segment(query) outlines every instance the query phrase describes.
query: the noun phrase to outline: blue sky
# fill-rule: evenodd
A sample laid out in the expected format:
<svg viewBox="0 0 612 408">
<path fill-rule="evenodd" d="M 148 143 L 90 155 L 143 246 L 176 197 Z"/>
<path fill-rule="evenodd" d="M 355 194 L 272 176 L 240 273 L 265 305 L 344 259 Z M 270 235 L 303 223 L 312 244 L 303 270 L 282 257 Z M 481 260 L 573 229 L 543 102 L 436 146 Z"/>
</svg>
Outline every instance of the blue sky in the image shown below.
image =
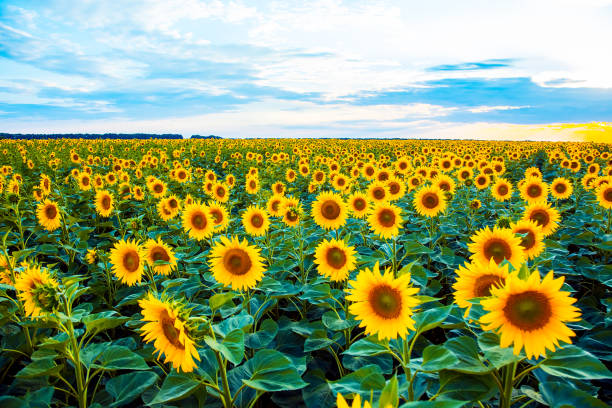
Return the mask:
<svg viewBox="0 0 612 408">
<path fill-rule="evenodd" d="M 106 1 L 9 1 L 0 1 L 0 132 L 140 132 L 220 135 L 230 137 L 468 137 L 495 126 L 598 122 L 612 122 L 612 57 L 609 42 L 612 37 L 612 0 L 498 1 L 301 1 L 231 2 L 190 0 Z"/>
</svg>

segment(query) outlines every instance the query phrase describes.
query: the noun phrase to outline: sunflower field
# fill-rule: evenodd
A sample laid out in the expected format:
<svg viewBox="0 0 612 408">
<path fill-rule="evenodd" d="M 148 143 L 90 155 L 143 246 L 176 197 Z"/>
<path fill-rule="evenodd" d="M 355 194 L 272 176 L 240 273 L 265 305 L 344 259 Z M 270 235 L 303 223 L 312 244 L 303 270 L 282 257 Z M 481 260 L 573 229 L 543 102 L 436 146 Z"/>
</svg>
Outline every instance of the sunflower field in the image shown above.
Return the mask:
<svg viewBox="0 0 612 408">
<path fill-rule="evenodd" d="M 612 146 L 606 144 L 419 140 L 321 140 L 269 139 L 247 140 L 0 140 L 0 407 L 296 407 L 447 408 L 472 407 L 607 407 L 612 399 L 612 216 Z"/>
</svg>

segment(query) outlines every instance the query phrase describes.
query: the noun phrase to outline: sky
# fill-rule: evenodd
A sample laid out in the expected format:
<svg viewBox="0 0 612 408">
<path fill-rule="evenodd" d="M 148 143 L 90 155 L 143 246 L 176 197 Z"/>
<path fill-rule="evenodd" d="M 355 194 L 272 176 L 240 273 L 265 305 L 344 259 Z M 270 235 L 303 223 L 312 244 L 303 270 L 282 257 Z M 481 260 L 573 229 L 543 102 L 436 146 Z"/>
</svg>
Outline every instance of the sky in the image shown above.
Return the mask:
<svg viewBox="0 0 612 408">
<path fill-rule="evenodd" d="M 0 132 L 39 133 L 148 133 L 213 134 L 225 137 L 299 137 L 452 138 L 612 141 L 612 0 L 490 1 L 455 0 L 405 1 L 348 0 L 304 1 L 260 1 L 142 0 L 136 1 L 0 0 Z"/>
</svg>

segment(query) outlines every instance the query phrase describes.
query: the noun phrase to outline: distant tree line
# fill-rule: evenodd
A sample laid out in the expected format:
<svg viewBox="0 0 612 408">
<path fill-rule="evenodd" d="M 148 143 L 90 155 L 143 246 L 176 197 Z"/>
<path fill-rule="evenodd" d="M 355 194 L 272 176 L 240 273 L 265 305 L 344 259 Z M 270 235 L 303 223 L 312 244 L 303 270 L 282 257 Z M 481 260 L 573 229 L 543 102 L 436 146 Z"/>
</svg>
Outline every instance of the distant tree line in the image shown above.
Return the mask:
<svg viewBox="0 0 612 408">
<path fill-rule="evenodd" d="M 205 136 L 199 135 L 193 135 L 192 134 L 191 139 L 221 139 L 221 137 L 220 136 L 212 135 Z"/>
<path fill-rule="evenodd" d="M 0 133 L 0 139 L 181 139 L 183 138 L 181 134 L 150 134 L 144 133 L 124 134 L 120 133 L 90 134 L 75 133 L 67 134 L 24 134 Z"/>
</svg>

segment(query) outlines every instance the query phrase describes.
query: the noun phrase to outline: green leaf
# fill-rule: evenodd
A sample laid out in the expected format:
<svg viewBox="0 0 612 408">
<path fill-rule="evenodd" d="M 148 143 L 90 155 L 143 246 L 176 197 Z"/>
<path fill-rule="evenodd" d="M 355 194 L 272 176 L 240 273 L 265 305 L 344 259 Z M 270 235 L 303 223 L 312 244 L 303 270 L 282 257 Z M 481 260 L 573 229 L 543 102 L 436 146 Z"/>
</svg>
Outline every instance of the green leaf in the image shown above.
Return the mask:
<svg viewBox="0 0 612 408">
<path fill-rule="evenodd" d="M 244 332 L 239 328 L 233 330 L 226 335 L 221 342 L 212 338 L 207 335 L 204 339 L 207 345 L 213 349 L 219 352 L 228 360 L 237 366 L 242 361 L 245 347 L 244 340 Z"/>
<path fill-rule="evenodd" d="M 86 327 L 86 332 L 96 333 L 113 328 L 119 326 L 125 322 L 130 320 L 130 318 L 122 316 L 120 316 L 117 312 L 110 310 L 112 311 L 106 311 L 85 316 L 82 320 Z"/>
<path fill-rule="evenodd" d="M 399 408 L 460 408 L 466 405 L 468 401 L 445 400 L 443 401 L 414 401 L 405 403 Z"/>
<path fill-rule="evenodd" d="M 446 319 L 450 312 L 452 307 L 452 304 L 447 306 L 431 308 L 421 312 L 415 313 L 413 316 L 415 322 L 416 332 L 421 333 L 430 330 L 441 325 L 444 320 Z"/>
<path fill-rule="evenodd" d="M 333 331 L 341 331 L 355 326 L 359 323 L 353 319 L 347 319 L 339 318 L 334 311 L 328 311 L 322 315 L 322 322 L 325 327 Z"/>
<path fill-rule="evenodd" d="M 111 378 L 106 384 L 106 391 L 115 399 L 111 407 L 117 407 L 125 405 L 131 402 L 137 398 L 146 390 L 154 384 L 159 378 L 154 372 L 137 372 L 133 373 L 130 373 Z"/>
<path fill-rule="evenodd" d="M 182 399 L 192 394 L 201 384 L 199 380 L 194 379 L 192 375 L 184 373 L 179 373 L 172 371 L 165 379 L 161 388 L 152 401 L 147 405 L 152 405 L 165 403 Z"/>
<path fill-rule="evenodd" d="M 606 368 L 604 364 L 591 354 L 578 347 L 569 345 L 553 353 L 549 353 L 540 366 L 542 370 L 551 375 L 577 379 L 607 379 L 612 378 L 612 373 Z"/>
<path fill-rule="evenodd" d="M 385 387 L 386 383 L 380 367 L 377 365 L 368 365 L 357 370 L 347 375 L 336 381 L 328 381 L 328 382 L 334 394 L 339 392 L 344 395 L 358 393 L 365 397 L 370 395 L 371 391 L 376 391 L 381 390 Z"/>
<path fill-rule="evenodd" d="M 496 334 L 489 332 L 483 332 L 478 338 L 478 345 L 483 352 L 485 357 L 494 367 L 498 369 L 512 362 L 518 362 L 521 358 L 518 356 L 514 355 L 512 347 L 503 348 L 499 346 L 499 338 Z"/>
<path fill-rule="evenodd" d="M 43 376 L 48 376 L 59 373 L 63 366 L 61 365 L 57 365 L 54 360 L 55 356 L 48 356 L 50 357 L 41 358 L 34 361 L 27 365 L 14 376 L 21 378 L 31 378 Z"/>
<path fill-rule="evenodd" d="M 225 293 L 222 293 L 216 294 L 210 297 L 209 300 L 209 306 L 212 310 L 216 310 L 218 309 L 222 306 L 229 302 L 236 296 L 235 293 L 229 292 Z"/>
<path fill-rule="evenodd" d="M 473 402 L 487 400 L 495 395 L 499 391 L 491 375 L 489 374 L 481 375 L 467 374 L 456 371 L 446 370 L 442 370 L 439 375 L 439 380 L 441 388 L 440 392 L 440 396 L 444 396 L 444 399 L 467 400 Z"/>
<path fill-rule="evenodd" d="M 389 352 L 385 345 L 376 338 L 376 336 L 371 336 L 366 338 L 359 340 L 353 343 L 348 350 L 347 350 L 342 353 L 353 356 L 374 356 L 385 353 Z"/>
<path fill-rule="evenodd" d="M 414 255 L 429 254 L 433 253 L 433 251 L 415 240 L 409 240 L 403 243 L 404 247 L 404 248 L 407 254 L 410 255 Z"/>
<path fill-rule="evenodd" d="M 244 365 L 245 372 L 250 378 L 241 380 L 249 387 L 257 390 L 270 392 L 301 389 L 307 386 L 296 369 L 291 360 L 282 353 L 276 350 L 264 349 L 259 351 L 250 359 Z"/>
<path fill-rule="evenodd" d="M 554 408 L 560 407 L 567 408 L 610 408 L 607 404 L 584 391 L 573 388 L 565 383 L 555 382 L 544 382 L 539 384 L 539 389 L 542 396 L 549 405 Z"/>
<path fill-rule="evenodd" d="M 266 347 L 276 336 L 279 330 L 278 325 L 273 319 L 267 319 L 262 322 L 258 331 L 257 332 L 248 334 L 248 336 L 245 340 L 245 345 L 252 349 L 260 349 Z"/>
<path fill-rule="evenodd" d="M 476 341 L 470 337 L 464 336 L 459 337 L 451 338 L 445 342 L 444 346 L 453 352 L 459 361 L 452 366 L 447 368 L 469 374 L 480 374 L 490 372 L 494 368 L 485 366 L 480 359 Z"/>
<path fill-rule="evenodd" d="M 389 405 L 393 408 L 397 408 L 399 403 L 398 384 L 397 376 L 395 374 L 387 383 L 380 395 L 378 403 L 378 408 L 388 408 Z"/>
<path fill-rule="evenodd" d="M 149 370 L 149 368 L 144 359 L 144 358 L 129 349 L 128 347 L 116 345 L 112 345 L 104 349 L 97 359 L 93 360 L 99 362 L 99 364 L 93 364 L 92 367 L 99 368 L 106 370 L 118 370 L 122 369 L 131 370 Z"/>
<path fill-rule="evenodd" d="M 421 370 L 425 372 L 435 372 L 453 367 L 455 364 L 459 363 L 459 360 L 455 354 L 443 346 L 441 345 L 430 345 L 425 348 L 423 352 L 423 364 Z"/>
<path fill-rule="evenodd" d="M 307 353 L 327 347 L 333 344 L 335 341 L 328 336 L 327 330 L 320 329 L 315 331 L 307 337 L 304 344 L 304 352 Z"/>
</svg>

